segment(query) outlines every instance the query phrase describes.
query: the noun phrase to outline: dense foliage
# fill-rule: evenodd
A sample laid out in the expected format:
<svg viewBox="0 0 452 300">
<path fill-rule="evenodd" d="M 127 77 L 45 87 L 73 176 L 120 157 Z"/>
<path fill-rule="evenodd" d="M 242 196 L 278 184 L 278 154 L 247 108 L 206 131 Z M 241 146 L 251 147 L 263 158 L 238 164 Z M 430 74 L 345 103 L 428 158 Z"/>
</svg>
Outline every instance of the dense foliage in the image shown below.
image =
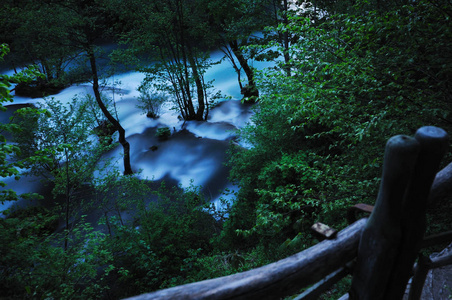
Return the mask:
<svg viewBox="0 0 452 300">
<path fill-rule="evenodd" d="M 0 289 L 4 296 L 15 297 L 74 299 L 111 298 L 116 299 L 148 291 L 183 283 L 189 278 L 201 271 L 198 265 L 194 263 L 198 257 L 211 251 L 209 240 L 211 235 L 218 229 L 215 220 L 204 207 L 204 200 L 195 187 L 184 190 L 176 187 L 171 189 L 164 186 L 152 191 L 146 183 L 133 177 L 109 176 L 99 181 L 87 198 L 87 193 L 74 199 L 84 200 L 87 205 L 97 205 L 101 216 L 100 225 L 109 229 L 104 233 L 96 229 L 82 216 L 67 229 L 54 233 L 55 227 L 58 223 L 58 216 L 44 208 L 32 208 L 12 214 L 6 219 L 0 219 L 2 230 L 0 252 L 1 280 Z M 87 199 L 94 199 L 91 203 L 86 203 Z M 126 218 L 131 214 L 135 214 L 133 218 Z"/>
<path fill-rule="evenodd" d="M 298 239 L 300 232 L 304 234 L 306 226 L 317 220 L 339 227 L 344 226 L 345 208 L 358 202 L 373 203 L 375 199 L 384 142 L 395 134 L 411 134 L 422 125 L 429 124 L 449 129 L 451 124 L 450 109 L 451 100 L 450 85 L 452 61 L 449 49 L 451 45 L 450 16 L 447 9 L 429 1 L 420 1 L 413 5 L 399 6 L 387 11 L 365 11 L 357 5 L 353 13 L 323 16 L 313 19 L 294 14 L 287 25 L 269 29 L 289 33 L 293 41 L 289 50 L 290 60 L 273 69 L 265 70 L 260 74 L 260 89 L 266 92 L 260 99 L 252 124 L 242 132 L 242 137 L 253 147 L 248 150 L 235 149 L 231 159 L 232 177 L 242 187 L 228 225 L 249 240 L 254 237 L 257 243 L 279 245 L 286 239 Z M 287 67 L 291 69 L 291 76 L 287 76 Z M 229 238 L 233 235 L 227 231 L 225 235 Z"/>
<path fill-rule="evenodd" d="M 346 207 L 361 202 L 372 204 L 376 199 L 385 141 L 395 134 L 412 134 L 422 125 L 436 125 L 452 133 L 452 52 L 452 4 L 442 0 L 423 0 L 414 2 L 358 1 L 319 1 L 298 5 L 290 1 L 229 0 L 225 1 L 141 1 L 93 0 L 76 3 L 68 0 L 41 1 L 41 8 L 32 1 L 4 1 L 0 15 L 3 21 L 9 13 L 15 17 L 0 26 L 6 33 L 1 38 L 12 44 L 14 63 L 20 58 L 37 64 L 48 82 L 64 82 L 64 59 L 80 54 L 90 61 L 90 68 L 81 65 L 79 70 L 90 71 L 96 100 L 85 102 L 78 98 L 69 107 L 50 99 L 43 107 L 23 109 L 14 119 L 15 123 L 2 125 L 2 129 L 12 131 L 17 145 L 10 144 L 0 136 L 0 169 L 2 177 L 20 175 L 18 168 L 25 166 L 50 178 L 55 193 L 44 200 L 48 205 L 18 210 L 0 220 L 0 290 L 5 296 L 27 298 L 120 298 L 184 283 L 233 273 L 267 263 L 310 246 L 317 241 L 308 231 L 313 222 L 320 221 L 339 229 L 345 225 Z M 114 114 L 99 93 L 99 55 L 95 50 L 103 35 L 121 40 L 122 48 L 113 53 L 112 60 L 133 63 L 148 76 L 141 89 L 141 107 L 152 117 L 157 117 L 161 100 L 171 97 L 185 120 L 205 120 L 209 110 L 210 83 L 204 81 L 203 74 L 210 65 L 208 54 L 213 47 L 221 47 L 240 78 L 243 71 L 247 80 L 239 84 L 256 102 L 252 122 L 239 133 L 246 147 L 231 145 L 229 161 L 232 179 L 241 188 L 228 212 L 216 212 L 196 187 L 185 189 L 168 187 L 121 174 L 107 163 L 97 164 L 100 155 L 109 145 L 92 138 L 96 130 L 87 125 L 96 123 L 100 126 L 107 119 L 117 131 L 123 128 L 108 116 Z M 31 71 L 16 77 L 0 76 L 2 103 L 11 101 L 10 85 L 37 75 Z M 247 65 L 251 58 L 274 61 L 273 67 L 258 71 Z M 81 206 L 95 208 L 97 215 L 88 221 Z M 14 191 L 4 189 L 1 201 L 17 199 Z M 45 19 L 53 4 L 57 18 L 46 24 Z M 94 101 L 101 106 L 102 112 L 89 115 Z M 447 228 L 438 218 L 431 230 Z M 167 127 L 158 132 L 163 138 L 171 133 Z M 36 32 L 50 37 L 41 44 Z M 443 217 L 444 210 L 436 208 L 435 216 Z M 30 17 L 37 18 L 36 28 L 29 21 Z M 150 68 L 145 64 L 150 60 L 158 62 Z M 7 51 L 7 46 L 2 44 L 2 57 Z M 64 41 L 65 47 L 58 48 L 58 41 Z"/>
<path fill-rule="evenodd" d="M 18 146 L 7 142 L 6 138 L 3 134 L 5 133 L 18 131 L 19 129 L 15 124 L 0 124 L 0 176 L 3 178 L 13 176 L 17 179 L 20 177 L 20 173 L 19 169 L 23 167 L 23 161 L 11 161 L 8 157 L 20 153 L 20 150 Z M 35 67 L 31 66 L 23 71 L 12 76 L 2 75 L 0 77 L 0 111 L 4 112 L 6 109 L 5 105 L 13 101 L 13 96 L 11 93 L 10 89 L 12 85 L 22 82 L 29 82 L 40 76 Z M 15 191 L 11 189 L 5 188 L 6 184 L 2 181 L 0 181 L 0 186 L 3 188 L 0 194 L 0 202 L 3 203 L 5 201 L 17 200 L 17 195 Z M 4 56 L 9 53 L 9 48 L 7 44 L 0 44 L 0 62 L 4 60 Z M 37 159 L 34 157 L 29 157 L 32 159 Z"/>
</svg>

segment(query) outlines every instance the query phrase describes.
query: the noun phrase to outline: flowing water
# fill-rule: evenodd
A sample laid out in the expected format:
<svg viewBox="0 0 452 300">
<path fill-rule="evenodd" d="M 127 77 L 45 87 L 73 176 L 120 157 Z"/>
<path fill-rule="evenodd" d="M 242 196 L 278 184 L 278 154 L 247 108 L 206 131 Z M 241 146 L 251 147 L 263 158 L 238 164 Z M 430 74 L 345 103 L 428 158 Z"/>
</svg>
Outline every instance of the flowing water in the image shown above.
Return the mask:
<svg viewBox="0 0 452 300">
<path fill-rule="evenodd" d="M 143 73 L 131 72 L 122 74 L 109 78 L 103 92 L 114 99 L 120 122 L 126 131 L 126 137 L 131 147 L 131 164 L 135 172 L 140 171 L 139 176 L 145 179 L 156 180 L 168 178 L 186 187 L 191 183 L 202 186 L 202 190 L 211 201 L 218 203 L 220 197 L 227 197 L 221 193 L 226 189 L 233 191 L 238 189 L 228 181 L 229 168 L 225 165 L 227 149 L 232 141 L 236 142 L 236 130 L 244 126 L 250 120 L 251 112 L 251 106 L 242 104 L 239 99 L 241 98 L 237 76 L 228 62 L 223 61 L 209 69 L 205 75 L 206 81 L 214 80 L 213 85 L 216 90 L 229 97 L 222 100 L 210 110 L 208 122 L 191 121 L 185 122 L 178 119 L 178 111 L 171 109 L 173 105 L 169 102 L 164 106 L 159 118 L 153 119 L 147 117 L 136 107 L 138 93 L 137 88 L 144 77 Z M 23 177 L 17 181 L 12 178 L 6 178 L 7 188 L 13 188 L 17 193 L 38 192 L 43 192 L 41 184 L 35 177 Z M 81 84 L 68 87 L 52 97 L 64 103 L 71 101 L 75 95 L 92 94 L 92 86 L 88 84 Z M 17 109 L 25 105 L 45 101 L 41 98 L 34 99 L 16 96 L 6 113 L 1 114 L 0 121 L 6 122 L 9 116 Z M 117 165 L 122 171 L 121 145 L 104 155 L 113 159 Z M 172 134 L 169 139 L 163 141 L 154 136 L 159 127 L 170 127 Z M 221 56 L 220 52 L 214 52 L 211 59 L 218 60 Z M 0 210 L 6 209 L 12 203 L 4 203 Z"/>
</svg>

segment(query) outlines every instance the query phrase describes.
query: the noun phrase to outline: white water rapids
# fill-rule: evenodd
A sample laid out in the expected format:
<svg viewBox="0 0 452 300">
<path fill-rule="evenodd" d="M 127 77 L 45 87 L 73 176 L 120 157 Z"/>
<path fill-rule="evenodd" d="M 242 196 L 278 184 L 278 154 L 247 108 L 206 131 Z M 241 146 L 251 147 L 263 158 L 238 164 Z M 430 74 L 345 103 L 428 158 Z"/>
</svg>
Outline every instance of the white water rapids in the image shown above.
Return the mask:
<svg viewBox="0 0 452 300">
<path fill-rule="evenodd" d="M 102 92 L 114 99 L 120 122 L 125 129 L 127 139 L 130 144 L 131 164 L 135 172 L 140 171 L 140 175 L 143 179 L 156 180 L 170 178 L 185 187 L 192 183 L 201 186 L 202 190 L 211 201 L 218 203 L 224 189 L 237 190 L 228 180 L 229 169 L 225 166 L 226 154 L 230 141 L 235 139 L 236 135 L 235 130 L 244 126 L 250 121 L 251 110 L 249 105 L 245 105 L 240 102 L 241 97 L 236 74 L 228 62 L 223 61 L 219 64 L 214 65 L 205 73 L 206 81 L 214 80 L 213 84 L 215 91 L 219 91 L 230 99 L 221 101 L 210 110 L 208 122 L 191 121 L 185 122 L 178 119 L 178 111 L 170 109 L 174 104 L 168 103 L 164 106 L 159 118 L 155 119 L 148 118 L 137 106 L 139 93 L 137 89 L 144 77 L 142 73 L 130 72 L 114 76 L 108 79 L 106 89 Z M 6 188 L 13 188 L 17 193 L 40 192 L 40 183 L 36 178 L 24 177 L 17 181 L 12 178 L 5 178 Z M 68 87 L 52 97 L 64 103 L 70 102 L 75 95 L 92 94 L 92 86 L 87 83 Z M 41 98 L 31 98 L 16 96 L 13 103 L 8 104 L 8 111 L 1 114 L 0 121 L 5 122 L 14 111 L 25 104 L 35 103 L 45 101 Z M 122 148 L 119 144 L 115 149 L 104 155 L 114 159 L 118 167 L 122 172 Z M 172 134 L 169 140 L 161 141 L 155 136 L 158 127 L 170 127 Z M 211 60 L 217 60 L 221 58 L 221 52 L 213 52 Z M 14 204 L 10 202 L 0 205 L 0 211 L 5 209 Z"/>
</svg>

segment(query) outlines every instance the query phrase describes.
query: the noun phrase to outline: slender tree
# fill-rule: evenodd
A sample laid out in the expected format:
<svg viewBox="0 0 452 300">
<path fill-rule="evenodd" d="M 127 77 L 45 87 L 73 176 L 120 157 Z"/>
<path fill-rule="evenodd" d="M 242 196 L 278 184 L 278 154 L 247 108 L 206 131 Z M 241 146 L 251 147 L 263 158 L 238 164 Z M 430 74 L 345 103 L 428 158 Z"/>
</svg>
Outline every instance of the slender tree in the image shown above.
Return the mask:
<svg viewBox="0 0 452 300">
<path fill-rule="evenodd" d="M 82 102 L 75 98 L 69 105 L 65 105 L 53 99 L 49 99 L 39 108 L 27 108 L 18 110 L 13 119 L 14 123 L 20 126 L 21 130 L 14 134 L 14 140 L 21 151 L 15 156 L 19 161 L 25 160 L 24 166 L 33 174 L 47 179 L 54 184 L 53 193 L 55 198 L 63 196 L 64 202 L 61 208 L 62 218 L 65 222 L 66 236 L 70 231 L 71 227 L 70 220 L 77 214 L 82 213 L 84 204 L 77 200 L 76 193 L 80 191 L 80 187 L 87 182 L 92 181 L 95 168 L 102 152 L 100 148 L 103 145 L 94 145 L 89 139 L 93 122 L 87 101 Z M 35 160 L 29 160 L 38 152 L 47 159 Z M 68 249 L 68 240 L 67 237 L 64 241 L 64 249 Z"/>
<path fill-rule="evenodd" d="M 240 0 L 241 1 L 230 0 L 226 1 L 209 1 L 209 8 L 212 14 L 214 28 L 219 40 L 220 48 L 232 65 L 238 76 L 238 81 L 241 91 L 245 98 L 250 99 L 254 99 L 260 95 L 256 86 L 254 70 L 249 63 L 249 60 L 255 58 L 256 53 L 253 51 L 247 51 L 245 47 L 251 43 L 259 43 L 257 35 L 268 25 L 268 18 L 266 18 L 269 5 L 268 1 Z M 241 78 L 242 70 L 245 74 L 247 82 L 244 85 Z"/>
<path fill-rule="evenodd" d="M 190 1 L 186 0 L 154 1 L 134 0 L 121 7 L 126 29 L 125 35 L 135 54 L 151 56 L 153 64 L 145 63 L 139 69 L 147 74 L 146 80 L 155 85 L 157 89 L 168 92 L 173 98 L 184 120 L 206 120 L 209 112 L 209 97 L 208 93 L 209 83 L 205 82 L 204 73 L 211 63 L 209 59 L 209 51 L 213 44 L 213 40 L 208 21 L 207 4 L 204 0 Z M 136 9 L 140 9 L 140 15 L 135 14 Z M 130 24 L 140 24 L 138 27 Z"/>
<path fill-rule="evenodd" d="M 47 81 L 56 80 L 57 82 L 66 75 L 66 64 L 73 59 L 74 55 L 84 54 L 88 61 L 88 68 L 95 98 L 105 117 L 119 133 L 119 140 L 124 150 L 124 174 L 133 174 L 130 162 L 130 146 L 126 139 L 124 129 L 119 122 L 107 108 L 101 96 L 99 89 L 99 79 L 97 43 L 108 38 L 113 38 L 113 25 L 117 20 L 114 13 L 106 9 L 107 0 L 89 0 L 85 1 L 65 0 L 52 1 L 48 0 L 31 1 L 25 0 L 18 3 L 8 0 L 2 3 L 1 17 L 8 21 L 1 25 L 5 32 L 5 39 L 11 40 L 20 59 L 35 62 L 46 76 Z M 8 14 L 13 15 L 12 19 Z"/>
<path fill-rule="evenodd" d="M 124 153 L 123 162 L 125 175 L 134 174 L 130 162 L 130 145 L 126 139 L 125 130 L 120 123 L 107 108 L 102 99 L 99 89 L 99 78 L 96 48 L 96 43 L 100 40 L 108 37 L 112 37 L 113 33 L 111 30 L 113 19 L 109 19 L 108 11 L 105 7 L 103 2 L 95 0 L 83 1 L 62 0 L 56 3 L 58 10 L 67 17 L 67 41 L 76 49 L 84 51 L 88 57 L 94 94 L 97 103 L 106 118 L 119 133 L 119 141 L 123 148 Z"/>
</svg>

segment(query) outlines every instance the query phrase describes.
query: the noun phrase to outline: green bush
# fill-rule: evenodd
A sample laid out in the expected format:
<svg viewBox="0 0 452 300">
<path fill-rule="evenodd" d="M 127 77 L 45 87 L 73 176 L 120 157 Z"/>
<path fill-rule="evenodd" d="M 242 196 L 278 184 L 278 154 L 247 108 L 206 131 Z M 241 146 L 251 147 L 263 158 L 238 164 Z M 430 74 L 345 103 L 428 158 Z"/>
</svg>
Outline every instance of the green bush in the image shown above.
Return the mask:
<svg viewBox="0 0 452 300">
<path fill-rule="evenodd" d="M 367 11 L 363 14 L 358 6 L 343 15 L 332 15 L 315 21 L 295 15 L 287 25 L 272 29 L 293 37 L 289 52 L 290 57 L 289 66 L 279 61 L 277 67 L 265 69 L 260 75 L 259 88 L 262 93 L 250 125 L 241 131 L 241 138 L 252 147 L 246 150 L 236 147 L 231 150 L 231 178 L 241 187 L 225 226 L 224 239 L 233 247 L 238 244 L 250 247 L 267 243 L 294 239 L 299 231 L 305 236 L 311 222 L 318 220 L 340 229 L 345 225 L 345 208 L 360 202 L 373 204 L 376 197 L 384 148 L 387 139 L 396 134 L 412 134 L 423 125 L 435 125 L 451 131 L 450 104 L 452 100 L 448 83 L 452 77 L 450 49 L 452 41 L 452 31 L 439 20 L 446 18 L 444 11 L 450 11 L 450 4 L 440 2 L 446 7 L 439 7 L 426 0 L 412 5 L 394 7 L 387 11 Z M 287 67 L 291 67 L 291 76 L 287 76 Z"/>
<path fill-rule="evenodd" d="M 157 129 L 156 135 L 159 139 L 164 140 L 168 139 L 171 135 L 171 132 L 169 128 L 167 127 L 162 127 Z"/>
<path fill-rule="evenodd" d="M 162 105 L 167 101 L 168 101 L 168 97 L 163 93 L 153 89 L 147 84 L 142 84 L 138 89 L 140 95 L 138 98 L 139 104 L 136 106 L 140 109 L 148 116 L 146 117 L 154 118 L 158 118 L 159 116 Z"/>
<path fill-rule="evenodd" d="M 134 177 L 119 177 L 111 176 L 108 180 L 104 180 L 97 188 L 98 192 L 98 198 L 104 203 L 101 209 L 103 213 L 102 224 L 107 227 L 110 234 L 106 241 L 106 248 L 113 254 L 115 269 L 109 274 L 108 281 L 113 282 L 112 291 L 116 295 L 122 297 L 130 296 L 192 281 L 200 271 L 196 262 L 198 258 L 209 254 L 212 250 L 210 240 L 219 229 L 219 224 L 209 212 L 209 206 L 197 187 L 192 186 L 185 189 L 176 186 L 171 188 L 167 187 L 164 183 L 156 190 L 151 189 L 148 182 L 140 180 Z"/>
</svg>

